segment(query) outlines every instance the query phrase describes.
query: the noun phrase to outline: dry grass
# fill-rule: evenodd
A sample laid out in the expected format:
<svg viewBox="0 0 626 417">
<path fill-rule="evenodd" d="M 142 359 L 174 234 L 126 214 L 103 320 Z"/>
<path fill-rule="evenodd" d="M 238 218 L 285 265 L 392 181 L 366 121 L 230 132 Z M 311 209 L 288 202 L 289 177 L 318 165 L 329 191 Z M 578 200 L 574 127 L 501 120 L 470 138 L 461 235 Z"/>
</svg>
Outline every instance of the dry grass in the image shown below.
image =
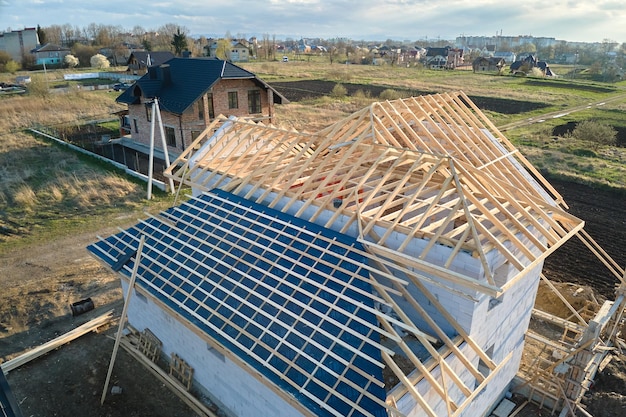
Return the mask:
<svg viewBox="0 0 626 417">
<path fill-rule="evenodd" d="M 25 128 L 39 124 L 48 126 L 75 121 L 79 118 L 90 119 L 102 119 L 119 109 L 112 96 L 104 92 L 77 92 L 66 94 L 51 94 L 46 98 L 27 96 L 14 96 L 0 99 L 0 133 L 0 176 L 0 201 L 5 209 L 0 210 L 0 253 L 19 242 L 23 244 L 31 239 L 36 240 L 50 233 L 68 234 L 84 227 L 89 216 L 106 223 L 107 213 L 136 210 L 144 205 L 144 186 L 126 178 L 63 148 L 28 134 Z"/>
</svg>

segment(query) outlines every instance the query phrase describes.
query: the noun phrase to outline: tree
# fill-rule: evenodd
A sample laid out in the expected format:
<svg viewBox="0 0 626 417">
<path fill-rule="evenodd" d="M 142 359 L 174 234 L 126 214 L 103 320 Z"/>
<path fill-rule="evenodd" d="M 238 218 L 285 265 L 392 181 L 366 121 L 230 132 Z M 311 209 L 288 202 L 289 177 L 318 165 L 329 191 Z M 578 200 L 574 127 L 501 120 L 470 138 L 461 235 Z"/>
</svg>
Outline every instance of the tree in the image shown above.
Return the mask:
<svg viewBox="0 0 626 417">
<path fill-rule="evenodd" d="M 186 35 L 183 33 L 181 33 L 180 28 L 177 28 L 177 33 L 173 35 L 173 39 L 171 43 L 171 44 L 174 48 L 175 55 L 177 56 L 181 56 L 183 51 L 188 49 Z"/>
<path fill-rule="evenodd" d="M 21 64 L 22 68 L 30 70 L 35 68 L 36 64 L 36 60 L 34 55 L 29 53 L 26 53 L 22 55 L 22 57 Z"/>
<path fill-rule="evenodd" d="M 147 51 L 149 52 L 152 51 L 152 45 L 148 38 L 144 38 L 141 43 L 143 48 Z"/>
<path fill-rule="evenodd" d="M 70 55 L 66 55 L 64 59 L 64 63 L 70 68 L 74 68 L 78 66 L 80 62 L 78 61 L 80 60 L 73 55 L 69 54 Z"/>
<path fill-rule="evenodd" d="M 100 54 L 96 54 L 90 58 L 90 61 L 91 67 L 103 69 L 101 68 L 107 68 L 111 65 L 107 59 L 104 55 Z"/>
<path fill-rule="evenodd" d="M 38 25 L 37 26 L 37 34 L 39 39 L 39 43 L 44 46 L 47 42 L 46 34 L 42 28 Z"/>
<path fill-rule="evenodd" d="M 48 42 L 54 44 L 61 45 L 61 33 L 62 31 L 61 26 L 57 25 L 52 25 L 50 26 L 45 28 L 46 38 Z"/>
<path fill-rule="evenodd" d="M 188 30 L 183 26 L 178 25 L 171 23 L 169 23 L 159 27 L 156 32 L 157 36 L 153 36 L 150 40 L 155 51 L 171 51 L 172 47 L 171 43 L 175 34 L 177 34 L 179 31 L 183 33 L 188 33 Z"/>
<path fill-rule="evenodd" d="M 79 61 L 79 66 L 88 66 L 90 62 L 90 58 L 96 54 L 97 54 L 97 50 L 95 47 L 81 44 L 77 43 L 71 48 L 71 52 Z"/>
<path fill-rule="evenodd" d="M 215 53 L 215 57 L 223 60 L 227 60 L 231 57 L 230 56 L 229 52 L 231 48 L 231 41 L 227 39 L 221 39 L 217 41 L 217 47 Z"/>
</svg>

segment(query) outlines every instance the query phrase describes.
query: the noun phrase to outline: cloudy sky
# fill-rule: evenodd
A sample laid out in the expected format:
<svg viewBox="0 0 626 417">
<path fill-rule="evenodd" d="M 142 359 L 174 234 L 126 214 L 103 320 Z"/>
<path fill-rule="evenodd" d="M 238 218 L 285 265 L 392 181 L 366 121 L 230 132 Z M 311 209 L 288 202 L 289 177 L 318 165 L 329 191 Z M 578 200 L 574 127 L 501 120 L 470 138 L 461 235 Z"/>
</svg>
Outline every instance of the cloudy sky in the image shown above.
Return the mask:
<svg viewBox="0 0 626 417">
<path fill-rule="evenodd" d="M 170 23 L 184 26 L 190 35 L 223 36 L 227 31 L 232 35 L 259 36 L 266 34 L 278 38 L 320 37 L 325 38 L 345 37 L 357 40 L 383 40 L 453 39 L 462 35 L 494 35 L 501 32 L 505 36 L 526 35 L 555 38 L 570 41 L 600 42 L 606 39 L 626 43 L 626 9 L 623 0 L 529 0 L 518 1 L 484 0 L 263 0 L 255 1 L 231 0 L 0 0 L 0 32 L 10 28 L 14 30 L 29 27 L 69 24 L 83 28 L 91 23 L 121 26 L 129 30 L 138 25 L 148 30 Z"/>
</svg>

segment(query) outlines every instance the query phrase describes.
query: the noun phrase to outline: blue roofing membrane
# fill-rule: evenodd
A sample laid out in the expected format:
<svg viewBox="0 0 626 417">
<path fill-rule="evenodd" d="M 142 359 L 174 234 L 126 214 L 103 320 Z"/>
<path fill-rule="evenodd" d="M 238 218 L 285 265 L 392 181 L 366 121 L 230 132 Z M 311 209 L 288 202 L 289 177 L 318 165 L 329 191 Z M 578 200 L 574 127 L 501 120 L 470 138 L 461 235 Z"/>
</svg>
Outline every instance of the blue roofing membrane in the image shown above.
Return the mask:
<svg viewBox="0 0 626 417">
<path fill-rule="evenodd" d="M 354 239 L 258 204 L 221 190 L 213 190 L 118 234 L 88 246 L 88 250 L 120 273 L 131 276 L 141 235 L 146 236 L 136 283 L 184 317 L 283 389 L 291 393 L 306 407 L 319 416 L 386 416 L 379 332 L 370 285 L 363 266 L 362 247 Z"/>
</svg>

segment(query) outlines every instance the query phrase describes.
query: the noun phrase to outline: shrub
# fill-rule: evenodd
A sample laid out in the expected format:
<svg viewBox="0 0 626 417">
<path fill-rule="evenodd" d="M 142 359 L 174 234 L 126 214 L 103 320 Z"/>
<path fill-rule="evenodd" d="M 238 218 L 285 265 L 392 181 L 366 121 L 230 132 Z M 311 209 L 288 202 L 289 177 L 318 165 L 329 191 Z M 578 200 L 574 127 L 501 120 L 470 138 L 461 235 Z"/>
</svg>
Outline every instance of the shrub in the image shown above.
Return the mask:
<svg viewBox="0 0 626 417">
<path fill-rule="evenodd" d="M 15 61 L 11 60 L 5 66 L 5 70 L 10 73 L 13 74 L 15 74 L 20 68 L 20 64 Z"/>
<path fill-rule="evenodd" d="M 379 94 L 379 98 L 382 100 L 395 100 L 401 98 L 401 94 L 397 91 L 393 89 L 386 89 Z"/>
<path fill-rule="evenodd" d="M 338 83 L 333 88 L 330 94 L 332 98 L 344 98 L 347 94 L 347 89 L 343 85 Z"/>
<path fill-rule="evenodd" d="M 585 120 L 578 123 L 571 134 L 572 138 L 590 143 L 593 149 L 596 150 L 601 146 L 612 145 L 616 143 L 617 131 L 612 126 L 593 120 Z"/>
<path fill-rule="evenodd" d="M 572 151 L 573 154 L 577 156 L 588 157 L 595 157 L 598 155 L 594 151 L 589 149 L 585 149 L 577 148 Z"/>
<path fill-rule="evenodd" d="M 47 81 L 44 77 L 47 75 L 43 74 L 36 74 L 31 76 L 31 81 L 28 85 L 27 90 L 30 94 L 41 98 L 45 98 L 49 96 L 49 90 Z"/>
<path fill-rule="evenodd" d="M 66 55 L 64 59 L 64 63 L 70 68 L 73 68 L 78 66 L 79 64 L 79 59 L 73 55 L 69 54 L 71 55 Z"/>
</svg>

